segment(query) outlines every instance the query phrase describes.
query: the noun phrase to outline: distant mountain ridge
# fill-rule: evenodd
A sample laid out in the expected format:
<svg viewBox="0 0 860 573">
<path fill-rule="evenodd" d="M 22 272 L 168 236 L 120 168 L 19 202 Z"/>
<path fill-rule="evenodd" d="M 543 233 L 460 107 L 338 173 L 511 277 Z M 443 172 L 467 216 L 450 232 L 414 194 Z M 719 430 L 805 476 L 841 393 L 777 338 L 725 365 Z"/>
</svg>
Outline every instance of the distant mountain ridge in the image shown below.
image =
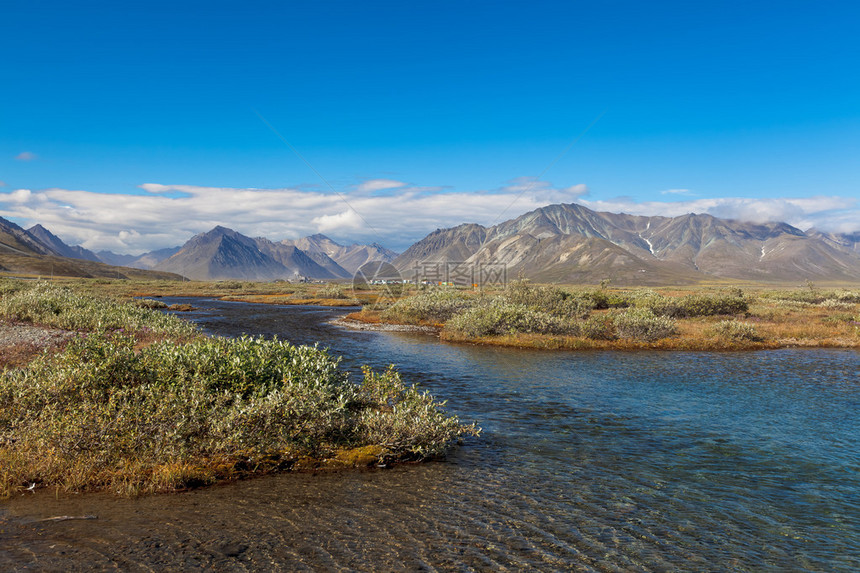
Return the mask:
<svg viewBox="0 0 860 573">
<path fill-rule="evenodd" d="M 138 255 L 124 255 L 105 250 L 94 252 L 79 246 L 69 246 L 39 223 L 27 231 L 0 217 L 0 252 L 5 251 L 29 255 L 47 255 L 104 263 L 115 266 L 180 273 L 187 277 L 202 280 L 234 279 L 261 280 L 294 279 L 300 277 L 319 279 L 349 279 L 361 265 L 372 260 L 391 261 L 397 254 L 379 245 L 340 245 L 324 235 L 319 234 L 296 240 L 273 242 L 263 237 L 250 238 L 220 225 L 206 233 L 198 234 L 182 246 L 161 249 Z M 342 267 L 338 261 L 344 261 L 346 268 Z"/>
<path fill-rule="evenodd" d="M 462 262 L 473 265 L 492 263 L 506 265 L 508 272 L 547 282 L 597 282 L 608 277 L 618 284 L 683 284 L 717 278 L 779 282 L 805 280 L 856 281 L 860 279 L 860 254 L 857 247 L 857 235 L 827 235 L 804 232 L 785 223 L 756 224 L 693 214 L 678 217 L 640 216 L 593 211 L 579 204 L 558 204 L 540 208 L 492 227 L 468 224 L 448 229 L 438 229 L 413 245 L 392 262 L 404 274 L 426 262 Z"/>
<path fill-rule="evenodd" d="M 352 278 L 354 270 L 373 256 L 378 256 L 390 260 L 394 258 L 394 253 L 376 245 L 369 246 L 361 245 L 341 246 L 322 234 L 293 241 L 289 240 L 274 242 L 262 237 L 250 238 L 230 229 L 219 226 L 208 232 L 196 235 L 170 257 L 157 263 L 153 269 L 179 273 L 190 278 L 200 280 L 237 279 L 252 280 L 267 280 L 307 278 L 331 280 Z M 349 267 L 345 269 L 338 261 L 344 261 Z"/>
<path fill-rule="evenodd" d="M 14 223 L 0 217 L 0 271 L 9 273 L 48 276 L 61 276 L 93 278 L 97 277 L 172 280 L 180 280 L 180 276 L 171 273 L 157 272 L 113 266 L 96 260 L 95 254 L 80 247 L 70 247 L 39 224 L 27 231 Z"/>
<path fill-rule="evenodd" d="M 340 245 L 323 234 L 317 234 L 296 240 L 287 240 L 281 241 L 282 244 L 295 246 L 310 254 L 320 253 L 333 260 L 351 276 L 363 265 L 372 261 L 391 262 L 397 257 L 396 253 L 376 243 L 368 245 L 353 244 L 348 246 Z"/>
</svg>

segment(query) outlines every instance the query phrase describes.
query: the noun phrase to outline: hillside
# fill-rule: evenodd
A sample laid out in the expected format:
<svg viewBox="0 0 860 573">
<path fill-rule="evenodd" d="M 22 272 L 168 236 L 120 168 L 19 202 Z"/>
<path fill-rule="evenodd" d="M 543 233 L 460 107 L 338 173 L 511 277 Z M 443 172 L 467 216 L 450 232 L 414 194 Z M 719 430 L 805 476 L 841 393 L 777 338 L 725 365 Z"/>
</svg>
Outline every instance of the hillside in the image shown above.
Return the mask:
<svg viewBox="0 0 860 573">
<path fill-rule="evenodd" d="M 152 280 L 181 280 L 180 276 L 167 272 L 154 272 L 115 266 L 91 260 L 62 256 L 64 243 L 40 225 L 31 233 L 8 220 L 0 218 L 0 273 L 34 275 L 46 277 L 57 276 L 91 278 L 110 278 Z M 72 247 L 71 252 L 80 253 L 76 249 Z M 55 252 L 53 248 L 57 248 L 61 253 Z"/>
</svg>

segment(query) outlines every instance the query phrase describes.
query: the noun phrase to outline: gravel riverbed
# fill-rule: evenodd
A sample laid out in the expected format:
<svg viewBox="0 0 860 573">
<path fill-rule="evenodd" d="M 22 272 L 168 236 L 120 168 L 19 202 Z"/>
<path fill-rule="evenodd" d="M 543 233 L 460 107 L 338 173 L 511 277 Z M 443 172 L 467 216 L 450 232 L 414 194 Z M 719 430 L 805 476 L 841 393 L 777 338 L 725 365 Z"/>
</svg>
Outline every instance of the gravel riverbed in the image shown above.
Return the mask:
<svg viewBox="0 0 860 573">
<path fill-rule="evenodd" d="M 45 349 L 58 346 L 68 339 L 72 337 L 77 333 L 63 330 L 23 324 L 5 323 L 0 323 L 0 368 L 23 366 Z"/>
<path fill-rule="evenodd" d="M 47 347 L 61 342 L 73 336 L 75 333 L 63 330 L 42 327 L 30 325 L 12 324 L 8 324 L 0 323 L 0 347 L 7 347 L 25 344 L 41 347 Z"/>
</svg>

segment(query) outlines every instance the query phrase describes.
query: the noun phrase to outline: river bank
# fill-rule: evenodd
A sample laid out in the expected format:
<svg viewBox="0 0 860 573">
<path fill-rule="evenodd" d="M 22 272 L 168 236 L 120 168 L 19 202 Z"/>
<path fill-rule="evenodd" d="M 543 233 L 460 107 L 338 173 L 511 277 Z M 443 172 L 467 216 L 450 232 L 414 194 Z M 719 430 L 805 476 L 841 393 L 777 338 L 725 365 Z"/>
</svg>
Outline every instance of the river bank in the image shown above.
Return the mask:
<svg viewBox="0 0 860 573">
<path fill-rule="evenodd" d="M 368 307 L 347 316 L 343 325 L 371 329 L 393 329 L 411 326 L 437 333 L 442 341 L 505 347 L 568 350 L 645 350 L 740 351 L 785 348 L 860 348 L 860 291 L 843 290 L 829 291 L 810 289 L 741 291 L 737 289 L 703 291 L 657 292 L 646 288 L 630 291 L 579 290 L 529 284 L 519 280 L 500 292 L 490 294 L 444 289 L 430 290 L 402 298 L 385 308 Z"/>
</svg>

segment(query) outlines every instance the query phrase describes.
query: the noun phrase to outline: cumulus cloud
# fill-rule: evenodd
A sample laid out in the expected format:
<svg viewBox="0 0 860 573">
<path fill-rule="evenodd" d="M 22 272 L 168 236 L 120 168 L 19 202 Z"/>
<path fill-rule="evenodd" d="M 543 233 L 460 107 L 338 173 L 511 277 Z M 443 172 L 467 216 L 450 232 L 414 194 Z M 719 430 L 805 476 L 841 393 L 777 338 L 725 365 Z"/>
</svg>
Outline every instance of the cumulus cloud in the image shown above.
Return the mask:
<svg viewBox="0 0 860 573">
<path fill-rule="evenodd" d="M 15 160 L 22 161 L 32 161 L 38 158 L 36 154 L 29 151 L 24 151 L 15 156 Z"/>
<path fill-rule="evenodd" d="M 350 209 L 333 215 L 322 215 L 311 220 L 311 223 L 317 225 L 318 230 L 323 233 L 343 229 L 347 229 L 351 230 L 358 229 L 367 224 L 357 211 Z"/>
<path fill-rule="evenodd" d="M 148 183 L 141 185 L 142 194 L 105 194 L 82 190 L 52 189 L 36 190 L 20 189 L 0 192 L 0 215 L 26 225 L 41 223 L 70 244 L 80 244 L 94 250 L 108 249 L 116 252 L 136 254 L 158 248 L 181 245 L 192 236 L 221 224 L 253 237 L 263 236 L 277 240 L 323 233 L 340 242 L 377 242 L 399 251 L 435 229 L 467 223 L 494 224 L 545 205 L 576 202 L 596 210 L 646 215 L 676 216 L 692 212 L 753 221 L 784 221 L 804 229 L 814 226 L 823 230 L 850 231 L 860 229 L 860 211 L 856 200 L 842 197 L 821 197 L 770 199 L 733 198 L 638 202 L 631 199 L 587 200 L 588 188 L 583 184 L 558 188 L 547 182 L 520 178 L 501 188 L 468 192 L 404 185 L 391 194 L 343 194 L 296 188 L 265 189 L 210 187 Z"/>
</svg>

